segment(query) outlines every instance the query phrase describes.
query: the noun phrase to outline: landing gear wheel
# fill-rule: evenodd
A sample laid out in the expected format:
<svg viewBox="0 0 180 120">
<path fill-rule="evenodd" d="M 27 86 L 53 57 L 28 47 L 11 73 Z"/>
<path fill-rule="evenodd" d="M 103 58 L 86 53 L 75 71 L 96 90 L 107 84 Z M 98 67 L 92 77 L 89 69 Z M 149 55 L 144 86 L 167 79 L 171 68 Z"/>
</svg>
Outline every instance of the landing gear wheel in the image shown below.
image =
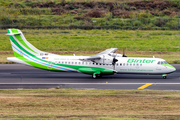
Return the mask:
<svg viewBox="0 0 180 120">
<path fill-rule="evenodd" d="M 94 74 L 93 73 L 92 78 L 96 79 L 98 77 L 96 76 L 98 75 Z"/>
<path fill-rule="evenodd" d="M 162 74 L 163 79 L 166 79 L 167 78 L 167 74 Z"/>
<path fill-rule="evenodd" d="M 167 77 L 168 76 L 163 76 L 163 79 L 166 79 Z"/>
</svg>

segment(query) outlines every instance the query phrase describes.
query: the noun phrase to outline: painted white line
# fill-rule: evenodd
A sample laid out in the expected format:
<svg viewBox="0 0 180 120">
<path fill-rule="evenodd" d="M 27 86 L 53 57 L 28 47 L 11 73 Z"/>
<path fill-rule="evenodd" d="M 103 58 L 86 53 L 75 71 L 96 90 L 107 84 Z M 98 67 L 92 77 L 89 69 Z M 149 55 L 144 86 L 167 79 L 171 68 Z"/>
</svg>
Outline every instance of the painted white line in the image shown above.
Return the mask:
<svg viewBox="0 0 180 120">
<path fill-rule="evenodd" d="M 160 85 L 180 85 L 180 83 L 26 83 L 20 82 L 22 83 L 0 83 L 0 85 L 2 85 L 7 84 L 5 85 L 12 84 L 35 84 L 39 85 L 43 84 L 48 85 L 58 84 L 62 84 L 77 85 L 86 85 L 84 84 L 91 85 L 138 85 L 145 84 Z"/>
</svg>

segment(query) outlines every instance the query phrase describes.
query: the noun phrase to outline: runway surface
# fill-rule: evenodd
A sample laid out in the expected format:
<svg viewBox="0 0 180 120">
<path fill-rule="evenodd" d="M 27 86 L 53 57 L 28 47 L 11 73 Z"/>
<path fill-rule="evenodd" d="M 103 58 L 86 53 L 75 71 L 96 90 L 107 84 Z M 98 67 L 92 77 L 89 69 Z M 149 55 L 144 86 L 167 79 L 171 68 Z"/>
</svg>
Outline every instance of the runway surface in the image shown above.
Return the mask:
<svg viewBox="0 0 180 120">
<path fill-rule="evenodd" d="M 0 64 L 0 89 L 25 89 L 46 88 L 65 88 L 86 89 L 128 89 L 132 90 L 143 89 L 148 90 L 146 89 L 153 90 L 180 90 L 180 64 L 171 64 L 177 69 L 174 73 L 167 75 L 167 79 L 163 79 L 161 75 L 146 75 L 124 74 L 119 74 L 115 75 L 103 76 L 102 78 L 94 79 L 93 80 L 92 76 L 79 73 L 59 72 L 51 72 L 19 64 Z"/>
</svg>

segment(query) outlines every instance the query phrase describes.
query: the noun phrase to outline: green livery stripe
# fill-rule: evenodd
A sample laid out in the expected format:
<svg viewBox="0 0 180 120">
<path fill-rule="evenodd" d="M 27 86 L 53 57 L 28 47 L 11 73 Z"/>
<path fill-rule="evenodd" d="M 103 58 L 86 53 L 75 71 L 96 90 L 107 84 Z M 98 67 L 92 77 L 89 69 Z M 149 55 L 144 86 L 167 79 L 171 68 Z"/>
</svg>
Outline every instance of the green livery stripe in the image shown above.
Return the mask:
<svg viewBox="0 0 180 120">
<path fill-rule="evenodd" d="M 41 61 L 42 62 L 46 62 L 44 63 L 49 64 L 48 61 L 41 59 L 32 54 L 25 50 L 22 46 L 18 44 L 16 40 L 11 36 L 10 37 L 11 41 L 22 51 L 26 53 L 28 55 L 32 57 L 37 60 Z M 53 65 L 55 65 L 60 66 L 54 63 L 51 64 Z M 19 58 L 18 56 L 17 58 Z M 17 56 L 17 55 L 16 54 L 16 56 Z M 46 67 L 46 69 L 47 69 L 47 68 Z M 52 68 L 52 70 L 53 70 L 53 69 Z"/>
<path fill-rule="evenodd" d="M 21 37 L 20 35 L 15 35 L 16 39 L 24 46 L 31 51 L 35 53 L 37 52 L 34 51 L 30 48 L 29 47 L 24 41 Z"/>
<path fill-rule="evenodd" d="M 81 72 L 88 74 L 94 74 L 92 73 L 100 71 L 104 74 L 113 74 L 113 71 L 108 69 L 102 68 L 93 67 L 81 66 L 72 65 L 60 64 L 55 64 L 55 65 L 68 68 L 75 69 Z M 19 57 L 17 58 L 37 68 L 43 69 L 45 70 L 58 71 L 65 72 L 63 71 L 58 69 L 52 68 L 48 69 L 48 67 L 44 65 L 42 65 L 38 63 L 33 62 L 25 58 L 21 55 L 14 51 L 16 57 L 17 56 Z"/>
<path fill-rule="evenodd" d="M 17 53 L 17 52 L 13 50 L 14 54 L 15 57 L 18 58 L 22 57 L 23 56 Z"/>
<path fill-rule="evenodd" d="M 63 64 L 59 64 L 59 66 L 61 66 L 69 68 L 74 69 L 86 74 L 91 74 L 91 75 L 96 72 L 101 72 L 103 74 L 108 74 L 106 75 L 113 74 L 114 74 L 113 70 L 108 69 L 104 68 L 95 67 L 83 66 L 71 65 Z"/>
<path fill-rule="evenodd" d="M 20 50 L 24 52 L 30 56 L 35 58 L 36 59 L 44 62 L 48 62 L 45 60 L 43 60 L 39 58 L 27 51 L 20 45 L 19 45 L 15 39 L 11 36 L 9 36 L 11 40 Z"/>
<path fill-rule="evenodd" d="M 34 67 L 46 70 L 58 71 L 63 72 L 63 71 L 58 69 L 52 68 L 48 69 L 48 67 L 44 65 L 42 65 L 38 63 L 33 62 L 25 58 L 16 52 L 14 50 L 15 55 L 20 56 L 17 58 L 29 64 Z"/>
<path fill-rule="evenodd" d="M 98 72 L 96 71 L 100 71 L 108 74 L 111 73 L 113 73 L 113 70 L 102 68 L 93 67 L 83 66 L 70 65 L 62 64 L 56 64 L 52 62 L 52 65 L 55 65 L 69 68 L 77 70 L 79 70 L 79 69 L 83 71 L 85 70 L 83 69 L 84 70 L 80 69 L 81 68 L 88 68 L 93 69 L 91 70 Z M 32 54 L 26 50 L 20 45 L 19 44 L 14 38 L 13 36 L 9 36 L 10 40 L 22 51 L 26 53 L 28 55 L 36 59 L 37 60 L 44 62 L 48 64 L 49 64 L 48 61 L 41 59 Z M 15 55 L 15 57 L 16 57 L 29 64 L 35 67 L 47 70 L 48 69 L 47 66 L 42 65 L 31 61 L 25 58 L 19 54 L 14 51 Z M 50 70 L 55 71 L 61 71 L 61 70 L 53 68 Z"/>
<path fill-rule="evenodd" d="M 18 33 L 18 30 L 16 29 L 11 29 L 12 33 Z"/>
<path fill-rule="evenodd" d="M 58 64 L 61 66 L 74 69 L 79 70 L 77 69 L 84 68 L 88 68 L 89 70 L 89 68 L 94 70 L 95 71 L 102 71 L 106 69 L 104 68 L 93 67 L 83 66 L 72 65 L 64 64 Z"/>
<path fill-rule="evenodd" d="M 170 67 L 174 69 L 176 69 L 174 67 L 169 64 L 161 64 L 164 66 Z"/>
<path fill-rule="evenodd" d="M 10 33 L 9 29 L 7 29 L 7 32 Z"/>
</svg>

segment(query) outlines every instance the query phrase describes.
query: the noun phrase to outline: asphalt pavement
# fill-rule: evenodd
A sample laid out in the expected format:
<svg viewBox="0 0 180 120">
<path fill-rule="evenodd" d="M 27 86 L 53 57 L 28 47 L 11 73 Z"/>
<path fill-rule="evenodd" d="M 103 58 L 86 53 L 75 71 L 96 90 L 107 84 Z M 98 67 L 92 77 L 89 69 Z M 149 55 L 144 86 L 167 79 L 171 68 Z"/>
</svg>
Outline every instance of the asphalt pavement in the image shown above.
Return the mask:
<svg viewBox="0 0 180 120">
<path fill-rule="evenodd" d="M 45 89 L 54 88 L 64 88 L 85 89 L 118 89 L 135 90 L 139 89 L 140 90 L 180 90 L 180 64 L 171 64 L 177 69 L 174 73 L 167 75 L 167 79 L 163 79 L 161 75 L 148 75 L 126 74 L 120 74 L 105 76 L 101 77 L 103 78 L 93 79 L 91 75 L 82 74 L 82 73 L 60 72 L 51 72 L 39 69 L 32 67 L 19 64 L 0 64 L 0 89 L 30 89 L 47 88 Z"/>
</svg>

